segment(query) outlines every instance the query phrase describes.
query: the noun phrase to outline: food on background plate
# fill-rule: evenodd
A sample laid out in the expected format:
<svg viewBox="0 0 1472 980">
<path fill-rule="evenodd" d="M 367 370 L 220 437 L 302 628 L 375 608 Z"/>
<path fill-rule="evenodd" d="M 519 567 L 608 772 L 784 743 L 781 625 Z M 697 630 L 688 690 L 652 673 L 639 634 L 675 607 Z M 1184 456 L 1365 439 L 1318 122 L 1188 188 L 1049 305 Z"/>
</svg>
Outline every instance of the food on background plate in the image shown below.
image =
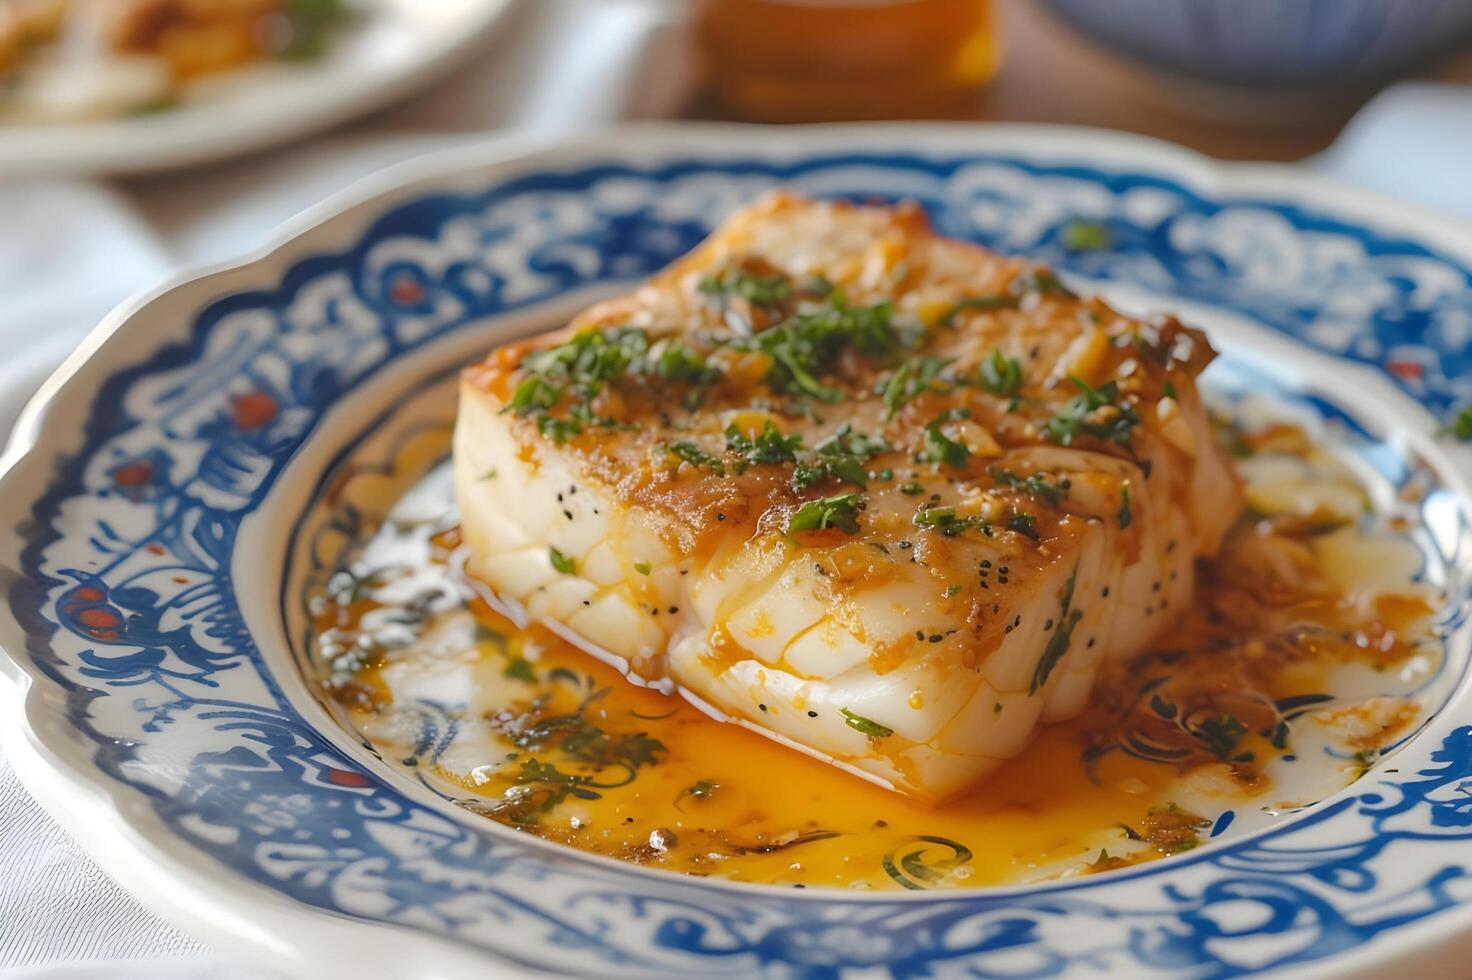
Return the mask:
<svg viewBox="0 0 1472 980">
<path fill-rule="evenodd" d="M 956 797 L 1022 750 L 1043 723 L 1077 717 L 1086 707 L 1101 664 L 1138 655 L 1191 605 L 1197 559 L 1214 556 L 1241 508 L 1240 485 L 1215 437 L 1195 381 L 1214 353 L 1203 335 L 1168 317 L 1143 322 L 1073 293 L 1044 268 L 934 235 L 920 209 L 814 202 L 779 193 L 733 216 L 700 248 L 628 296 L 595 306 L 558 333 L 503 347 L 463 376 L 454 452 L 455 486 L 471 573 L 505 603 L 553 629 L 643 685 L 679 693 L 697 706 L 884 785 L 934 802 Z"/>
<path fill-rule="evenodd" d="M 344 20 L 347 8 L 343 0 L 0 0 L 0 118 L 33 119 L 89 119 L 167 108 L 203 80 L 240 68 L 270 61 L 310 59 L 320 54 L 333 30 Z"/>
</svg>

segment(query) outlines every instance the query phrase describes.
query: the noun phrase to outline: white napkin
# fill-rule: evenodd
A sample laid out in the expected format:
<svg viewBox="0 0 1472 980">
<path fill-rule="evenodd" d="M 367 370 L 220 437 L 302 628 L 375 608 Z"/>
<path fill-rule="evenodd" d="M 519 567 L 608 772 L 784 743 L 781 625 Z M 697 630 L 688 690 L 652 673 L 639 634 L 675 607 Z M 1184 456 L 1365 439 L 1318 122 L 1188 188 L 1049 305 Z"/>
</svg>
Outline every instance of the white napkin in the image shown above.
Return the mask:
<svg viewBox="0 0 1472 980">
<path fill-rule="evenodd" d="M 161 922 L 103 874 L 59 826 L 28 795 L 0 755 L 0 976 L 9 979 L 76 975 L 57 971 L 57 964 L 91 961 L 111 964 L 105 975 L 124 977 L 128 973 L 115 967 L 122 960 L 168 957 L 192 962 L 198 967 L 208 966 L 205 948 Z M 162 975 L 151 964 L 145 971 L 140 963 L 135 976 Z M 170 974 L 205 979 L 219 973 Z"/>
<path fill-rule="evenodd" d="M 156 284 L 181 262 L 216 261 L 260 247 L 279 223 L 362 175 L 419 153 L 478 136 L 404 134 L 344 138 L 187 178 L 188 194 L 180 194 L 173 178 L 134 183 L 126 197 L 96 184 L 0 185 L 0 351 L 0 432 L 7 431 L 24 399 L 97 320 L 129 293 Z M 144 910 L 105 876 L 25 794 L 0 756 L 0 980 L 86 977 L 233 980 L 264 975 L 215 955 Z M 1463 176 L 1472 153 L 1472 90 L 1418 85 L 1397 87 L 1376 100 L 1353 122 L 1339 144 L 1309 164 L 1337 177 L 1472 219 L 1472 185 Z M 629 106 L 598 84 L 599 74 L 580 71 L 582 89 L 533 92 L 545 126 L 587 122 L 589 113 L 627 114 Z M 624 32 L 625 80 L 642 35 L 628 21 L 603 20 L 601 33 Z M 591 59 L 613 78 L 616 58 L 591 42 L 572 48 L 584 70 Z M 573 6 L 588 12 L 588 0 L 576 0 Z"/>
</svg>

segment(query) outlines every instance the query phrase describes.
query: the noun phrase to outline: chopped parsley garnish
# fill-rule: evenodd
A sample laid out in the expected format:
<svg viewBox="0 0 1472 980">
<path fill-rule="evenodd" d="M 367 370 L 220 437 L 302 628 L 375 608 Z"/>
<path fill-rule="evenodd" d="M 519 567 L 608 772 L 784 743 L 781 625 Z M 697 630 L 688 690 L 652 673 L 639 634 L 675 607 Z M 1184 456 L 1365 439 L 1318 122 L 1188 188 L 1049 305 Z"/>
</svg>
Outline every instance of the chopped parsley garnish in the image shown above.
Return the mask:
<svg viewBox="0 0 1472 980">
<path fill-rule="evenodd" d="M 534 757 L 522 761 L 520 772 L 515 780 L 515 786 L 540 785 L 543 791 L 534 796 L 508 795 L 497 809 L 505 812 L 514 823 L 534 823 L 539 814 L 546 813 L 557 807 L 570 796 L 587 800 L 599 799 L 602 795 L 585 787 L 590 777 L 568 773 L 564 773 L 553 764 L 542 762 Z"/>
<path fill-rule="evenodd" d="M 527 683 L 537 683 L 537 677 L 529 661 L 522 657 L 516 657 L 510 660 L 503 672 L 504 677 L 523 681 Z"/>
<path fill-rule="evenodd" d="M 953 325 L 956 318 L 964 312 L 971 310 L 988 311 L 1015 308 L 1019 305 L 1020 297 L 1015 295 L 998 295 L 994 296 L 964 298 L 956 302 L 939 318 L 938 323 L 948 327 Z"/>
<path fill-rule="evenodd" d="M 957 516 L 953 506 L 923 508 L 912 517 L 912 522 L 915 526 L 933 529 L 948 537 L 952 537 L 972 529 L 980 529 L 990 537 L 992 525 L 986 520 L 979 517 L 962 518 Z"/>
<path fill-rule="evenodd" d="M 894 325 L 891 304 L 884 301 L 868 307 L 850 307 L 836 294 L 820 307 L 799 313 L 741 343 L 744 348 L 764 352 L 772 358 L 773 364 L 766 377 L 767 383 L 780 392 L 807 395 L 825 402 L 838 402 L 843 396 L 841 391 L 818 380 L 831 371 L 841 351 L 850 347 L 869 358 L 890 358 L 909 342 Z"/>
<path fill-rule="evenodd" d="M 1040 535 L 1036 528 L 1036 517 L 1030 514 L 1022 513 L 1014 513 L 1008 518 L 1007 528 L 1034 541 L 1040 540 Z"/>
<path fill-rule="evenodd" d="M 858 533 L 858 514 L 864 507 L 862 495 L 855 493 L 824 498 L 806 502 L 788 518 L 786 529 L 788 533 L 828 530 L 833 527 L 850 534 Z"/>
<path fill-rule="evenodd" d="M 649 339 L 644 330 L 627 327 L 617 327 L 598 330 L 585 330 L 559 346 L 529 354 L 520 366 L 529 375 L 555 382 L 564 381 L 579 390 L 585 399 L 591 399 L 610 381 L 622 374 L 648 351 Z"/>
<path fill-rule="evenodd" d="M 1218 758 L 1227 761 L 1247 762 L 1253 758 L 1252 753 L 1238 753 L 1237 749 L 1242 737 L 1247 731 L 1247 726 L 1230 714 L 1224 714 L 1218 717 L 1207 717 L 1197 724 L 1191 733 L 1198 743 L 1207 751 Z"/>
<path fill-rule="evenodd" d="M 867 487 L 869 476 L 865 463 L 876 455 L 890 451 L 890 446 L 882 438 L 854 432 L 846 423 L 830 437 L 817 445 L 811 453 L 800 460 L 794 471 L 791 485 L 800 493 L 814 484 L 827 479 L 850 483 L 862 488 Z"/>
<path fill-rule="evenodd" d="M 1017 359 L 1004 357 L 999 351 L 995 351 L 979 366 L 979 385 L 990 393 L 1001 396 L 1016 396 L 1022 384 L 1021 362 Z"/>
<path fill-rule="evenodd" d="M 917 456 L 917 461 L 934 463 L 955 467 L 963 467 L 969 459 L 970 453 L 966 446 L 947 437 L 941 430 L 941 425 L 946 422 L 969 417 L 969 410 L 962 408 L 948 411 L 926 425 L 924 432 L 924 441 L 922 450 Z"/>
<path fill-rule="evenodd" d="M 516 388 L 511 399 L 501 412 L 514 412 L 518 417 L 523 417 L 533 412 L 546 410 L 556 406 L 562 395 L 562 389 L 539 377 L 531 376 L 522 380 Z"/>
<path fill-rule="evenodd" d="M 955 303 L 939 318 L 938 323 L 943 326 L 952 326 L 956 317 L 969 310 L 990 311 L 1016 308 L 1020 305 L 1022 297 L 1030 293 L 1056 294 L 1071 297 L 1075 296 L 1048 270 L 1030 270 L 1020 275 L 1010 283 L 1006 294 L 965 298 Z"/>
<path fill-rule="evenodd" d="M 740 268 L 731 268 L 717 276 L 707 277 L 699 283 L 699 291 L 713 296 L 732 295 L 745 299 L 756 306 L 769 307 L 779 306 L 793 295 L 792 282 L 782 273 L 761 274 Z"/>
<path fill-rule="evenodd" d="M 832 455 L 843 453 L 858 456 L 867 460 L 884 453 L 891 451 L 891 447 L 883 437 L 864 434 L 854 431 L 850 425 L 844 424 L 831 436 L 816 447 L 816 452 Z"/>
<path fill-rule="evenodd" d="M 904 362 L 896 371 L 882 389 L 882 399 L 886 407 L 885 419 L 889 420 L 909 401 L 930 389 L 950 360 L 927 355 L 914 357 Z"/>
<path fill-rule="evenodd" d="M 720 789 L 720 784 L 712 780 L 706 779 L 700 779 L 690 786 L 680 791 L 676 796 L 674 802 L 675 807 L 684 812 L 680 804 L 686 799 L 707 800 L 714 796 L 716 791 Z"/>
<path fill-rule="evenodd" d="M 1110 381 L 1095 388 L 1074 376 L 1071 381 L 1082 392 L 1045 425 L 1044 433 L 1049 440 L 1067 446 L 1080 434 L 1123 445 L 1130 444 L 1133 427 L 1141 421 L 1133 408 L 1120 402 L 1118 383 Z"/>
<path fill-rule="evenodd" d="M 575 570 L 575 560 L 564 554 L 554 547 L 549 547 L 549 557 L 552 565 L 557 572 L 564 574 L 573 574 Z"/>
<path fill-rule="evenodd" d="M 917 496 L 924 493 L 924 486 L 917 482 L 911 481 L 900 485 L 898 488 L 901 493 L 912 496 Z"/>
<path fill-rule="evenodd" d="M 634 562 L 634 568 L 637 573 L 648 577 L 652 571 L 652 564 L 644 561 Z"/>
<path fill-rule="evenodd" d="M 1070 483 L 1066 478 L 1056 483 L 1051 482 L 1042 474 L 1034 474 L 1025 478 L 1003 468 L 993 466 L 988 469 L 989 475 L 1000 484 L 1027 494 L 1056 506 L 1070 489 Z"/>
<path fill-rule="evenodd" d="M 943 596 L 946 598 L 950 598 L 958 594 L 962 590 L 963 586 L 957 583 L 953 583 L 944 589 Z"/>
<path fill-rule="evenodd" d="M 1059 620 L 1042 655 L 1039 659 L 1030 683 L 1029 694 L 1034 694 L 1045 685 L 1049 677 L 1069 647 L 1073 631 L 1082 617 L 1082 612 L 1071 608 L 1074 594 L 1076 575 L 1076 570 L 1066 582 L 1061 596 Z"/>
<path fill-rule="evenodd" d="M 544 414 L 537 417 L 537 426 L 540 433 L 555 443 L 560 444 L 582 433 L 584 424 L 576 417 L 558 418 Z"/>
<path fill-rule="evenodd" d="M 665 380 L 685 383 L 698 386 L 709 384 L 721 376 L 718 370 L 707 365 L 705 359 L 685 344 L 678 342 L 672 342 L 662 350 L 652 366 L 654 374 Z"/>
<path fill-rule="evenodd" d="M 334 28 L 349 11 L 343 0 L 295 0 L 284 7 L 288 26 L 286 46 L 278 53 L 285 60 L 306 61 L 320 57 L 325 50 Z"/>
<path fill-rule="evenodd" d="M 534 757 L 523 760 L 513 788 L 494 809 L 516 823 L 532 822 L 570 797 L 588 800 L 600 799 L 598 790 L 625 786 L 636 778 L 639 769 L 657 763 L 666 746 L 642 731 L 630 734 L 608 732 L 589 721 L 587 707 L 610 692 L 606 688 L 592 692 L 574 712 L 558 715 L 517 715 L 498 730 L 519 749 L 537 751 L 551 748 L 559 751 L 589 774 L 562 772 L 557 765 Z M 577 676 L 561 667 L 548 674 L 555 679 L 561 671 L 577 683 Z M 541 702 L 533 702 L 534 711 Z M 604 775 L 611 770 L 611 779 Z"/>
<path fill-rule="evenodd" d="M 504 409 L 523 417 L 537 413 L 540 432 L 558 443 L 581 433 L 589 424 L 612 428 L 619 424 L 613 419 L 593 419 L 589 405 L 607 384 L 623 376 L 655 375 L 666 380 L 693 385 L 692 398 L 697 404 L 706 387 L 720 377 L 720 371 L 707 365 L 703 357 L 685 344 L 673 340 L 652 360 L 650 354 L 650 338 L 644 330 L 630 327 L 618 327 L 584 331 L 561 345 L 528 354 L 519 365 L 524 376 Z M 549 414 L 569 392 L 580 398 L 566 418 L 553 418 Z"/>
<path fill-rule="evenodd" d="M 1378 747 L 1358 750 L 1353 757 L 1357 768 L 1357 779 L 1367 774 L 1379 760 L 1382 750 Z"/>
<path fill-rule="evenodd" d="M 1064 247 L 1071 251 L 1079 252 L 1105 250 L 1113 244 L 1113 234 L 1107 226 L 1098 222 L 1084 221 L 1073 221 L 1062 229 L 1061 238 Z"/>
<path fill-rule="evenodd" d="M 1060 295 L 1066 298 L 1077 298 L 1075 294 L 1062 283 L 1051 271 L 1044 269 L 1035 269 L 1024 273 L 1011 283 L 1011 290 L 1019 294 L 1035 293 Z"/>
<path fill-rule="evenodd" d="M 831 296 L 836 290 L 835 285 L 824 276 L 817 275 L 804 280 L 799 286 L 798 292 L 804 296 L 815 297 L 821 299 L 825 299 Z"/>
<path fill-rule="evenodd" d="M 733 424 L 727 427 L 725 434 L 727 450 L 738 455 L 741 467 L 748 465 L 781 463 L 795 461 L 796 451 L 801 448 L 802 438 L 799 434 L 784 436 L 768 418 L 762 431 L 753 439 L 748 438 Z"/>
<path fill-rule="evenodd" d="M 893 729 L 871 720 L 858 715 L 843 707 L 840 712 L 843 716 L 847 726 L 871 738 L 881 738 L 888 737 L 894 734 Z"/>
<path fill-rule="evenodd" d="M 1126 529 L 1131 525 L 1133 518 L 1130 493 L 1131 489 L 1130 482 L 1126 480 L 1122 483 L 1121 492 L 1121 503 L 1117 515 L 1117 524 L 1120 529 Z"/>
<path fill-rule="evenodd" d="M 683 440 L 664 444 L 663 447 L 666 452 L 678 459 L 693 466 L 707 468 L 718 474 L 725 474 L 725 464 L 721 459 L 702 450 L 695 443 Z"/>
<path fill-rule="evenodd" d="M 1458 440 L 1463 442 L 1472 441 L 1472 404 L 1461 409 L 1447 428 L 1448 432 Z"/>
</svg>

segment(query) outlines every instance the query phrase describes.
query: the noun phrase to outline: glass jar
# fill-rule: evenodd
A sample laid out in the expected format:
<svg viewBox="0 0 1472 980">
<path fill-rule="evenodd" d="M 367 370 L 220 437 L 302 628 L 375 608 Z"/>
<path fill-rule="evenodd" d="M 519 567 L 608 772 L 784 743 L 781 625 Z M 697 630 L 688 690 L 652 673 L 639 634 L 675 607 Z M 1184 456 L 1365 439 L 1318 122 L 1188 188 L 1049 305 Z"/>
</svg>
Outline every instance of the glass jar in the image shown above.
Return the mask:
<svg viewBox="0 0 1472 980">
<path fill-rule="evenodd" d="M 991 0 L 700 0 L 696 25 L 712 90 L 726 112 L 743 119 L 774 122 L 950 116 L 974 106 L 974 95 L 1000 67 L 1000 49 Z"/>
</svg>

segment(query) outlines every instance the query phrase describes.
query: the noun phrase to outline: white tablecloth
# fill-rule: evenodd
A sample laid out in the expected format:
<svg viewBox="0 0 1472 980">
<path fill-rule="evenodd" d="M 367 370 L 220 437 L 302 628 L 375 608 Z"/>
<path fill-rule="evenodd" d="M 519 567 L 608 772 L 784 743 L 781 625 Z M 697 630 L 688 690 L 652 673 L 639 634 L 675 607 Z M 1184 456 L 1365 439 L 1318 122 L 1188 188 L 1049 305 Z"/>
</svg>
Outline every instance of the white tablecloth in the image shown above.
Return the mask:
<svg viewBox="0 0 1472 980">
<path fill-rule="evenodd" d="M 189 175 L 136 180 L 116 185 L 73 183 L 0 184 L 0 351 L 0 431 L 5 431 L 34 386 L 106 311 L 135 290 L 146 288 L 180 265 L 226 258 L 261 245 L 280 222 L 360 176 L 407 157 L 507 125 L 566 131 L 622 117 L 657 117 L 674 111 L 685 89 L 678 59 L 643 57 L 663 40 L 661 7 L 632 0 L 535 0 L 511 34 L 497 43 L 479 68 L 385 116 L 307 146 Z M 247 965 L 217 955 L 152 915 L 108 879 L 30 799 L 0 755 L 0 980 L 91 976 L 215 980 L 264 976 Z M 1472 217 L 1472 184 L 1463 177 L 1472 144 L 1472 93 L 1407 86 L 1381 97 L 1315 165 L 1341 177 Z M 649 64 L 661 65 L 659 79 L 646 77 Z"/>
</svg>

